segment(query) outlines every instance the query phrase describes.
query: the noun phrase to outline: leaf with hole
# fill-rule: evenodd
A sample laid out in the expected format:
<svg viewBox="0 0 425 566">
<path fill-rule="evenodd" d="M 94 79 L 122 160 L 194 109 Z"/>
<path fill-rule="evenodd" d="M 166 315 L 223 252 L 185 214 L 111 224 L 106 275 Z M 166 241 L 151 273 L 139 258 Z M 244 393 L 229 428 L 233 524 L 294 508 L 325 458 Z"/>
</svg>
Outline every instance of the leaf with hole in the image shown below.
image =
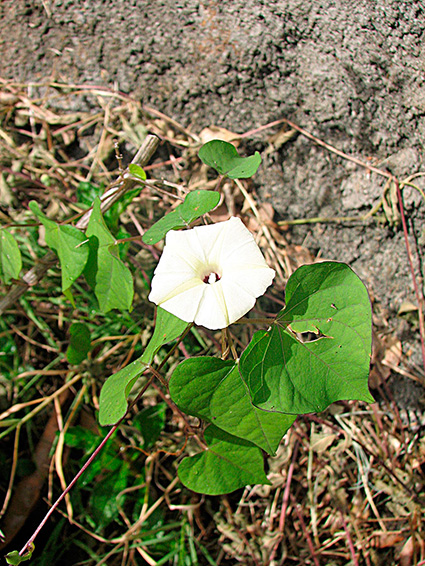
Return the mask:
<svg viewBox="0 0 425 566">
<path fill-rule="evenodd" d="M 146 231 L 142 239 L 144 243 L 152 245 L 163 239 L 168 231 L 188 227 L 190 223 L 209 212 L 217 206 L 221 197 L 218 192 L 203 190 L 196 190 L 187 194 L 183 203 L 177 206 L 175 210 L 166 215 L 157 222 Z"/>
<path fill-rule="evenodd" d="M 7 285 L 11 283 L 12 279 L 18 279 L 22 266 L 21 254 L 17 242 L 9 231 L 5 229 L 0 229 L 0 279 Z"/>
<path fill-rule="evenodd" d="M 261 162 L 261 156 L 257 150 L 255 154 L 248 157 L 240 157 L 237 151 L 233 144 L 220 140 L 212 140 L 202 146 L 198 153 L 199 158 L 207 165 L 217 170 L 221 174 L 233 179 L 249 178 L 255 174 Z"/>
<path fill-rule="evenodd" d="M 185 486 L 195 492 L 210 495 L 220 495 L 229 493 L 247 485 L 262 484 L 270 484 L 264 472 L 264 463 L 261 450 L 247 441 L 233 436 L 211 424 L 205 431 L 204 437 L 208 447 L 205 451 L 190 457 L 183 459 L 178 469 L 178 477 Z"/>
<path fill-rule="evenodd" d="M 172 374 L 169 385 L 170 396 L 180 409 L 186 413 L 208 421 L 232 435 L 249 441 L 273 455 L 281 439 L 295 420 L 295 416 L 263 411 L 253 406 L 248 390 L 239 373 L 238 364 L 232 361 L 224 361 L 218 358 L 210 357 L 189 358 L 179 364 Z"/>
<path fill-rule="evenodd" d="M 279 313 L 270 331 L 258 331 L 240 359 L 240 372 L 250 392 L 254 405 L 264 410 L 295 414 L 323 411 L 330 404 L 339 400 L 357 400 L 375 402 L 368 389 L 368 380 L 371 350 L 371 306 L 367 291 L 361 280 L 345 263 L 325 262 L 301 267 L 289 278 L 286 289 L 286 307 Z"/>
</svg>

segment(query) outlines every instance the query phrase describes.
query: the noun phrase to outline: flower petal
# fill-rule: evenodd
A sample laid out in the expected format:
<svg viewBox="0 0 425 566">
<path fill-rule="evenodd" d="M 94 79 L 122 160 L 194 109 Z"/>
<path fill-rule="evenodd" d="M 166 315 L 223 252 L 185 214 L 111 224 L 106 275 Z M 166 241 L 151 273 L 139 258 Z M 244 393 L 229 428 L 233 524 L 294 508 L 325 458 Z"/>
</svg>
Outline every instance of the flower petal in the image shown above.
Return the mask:
<svg viewBox="0 0 425 566">
<path fill-rule="evenodd" d="M 221 279 L 222 285 L 223 293 L 227 307 L 229 325 L 238 320 L 253 308 L 256 301 L 256 297 L 249 293 L 235 281 L 227 278 L 225 280 Z"/>
<path fill-rule="evenodd" d="M 202 287 L 203 283 L 197 278 L 193 277 L 193 275 L 185 276 L 181 274 L 171 273 L 164 273 L 157 277 L 153 278 L 151 291 L 149 296 L 149 300 L 160 306 L 165 302 L 170 300 L 179 294 L 184 293 L 198 286 Z"/>
<path fill-rule="evenodd" d="M 226 268 L 224 280 L 226 281 L 231 281 L 235 283 L 252 297 L 256 298 L 262 295 L 271 284 L 275 275 L 275 271 L 272 269 L 267 267 L 255 265 L 246 265 L 240 266 L 236 264 Z"/>
<path fill-rule="evenodd" d="M 197 274 L 204 264 L 203 250 L 199 246 L 197 239 L 193 237 L 192 230 L 178 232 L 174 231 L 168 232 L 166 238 L 163 252 L 154 274 L 169 272 L 183 272 L 192 273 L 193 275 Z"/>
<path fill-rule="evenodd" d="M 252 266 L 256 265 L 268 268 L 266 261 L 253 236 L 239 218 L 232 217 L 228 222 L 226 237 L 226 244 L 221 251 L 220 260 L 221 265 L 232 267 L 246 264 Z"/>
<path fill-rule="evenodd" d="M 213 330 L 226 327 L 240 318 L 254 306 L 256 298 L 263 294 L 274 278 L 275 272 L 267 266 L 266 261 L 252 235 L 239 218 L 234 217 L 227 221 L 207 226 L 196 227 L 182 232 L 171 231 L 167 235 L 164 249 L 159 263 L 155 271 L 149 299 L 183 320 L 201 325 Z"/>
<path fill-rule="evenodd" d="M 204 326 L 212 330 L 215 330 L 227 327 L 230 324 L 227 306 L 222 288 L 221 281 L 211 285 L 205 285 L 205 289 L 193 321 L 198 325 Z"/>
<path fill-rule="evenodd" d="M 158 301 L 151 298 L 152 292 L 149 296 L 149 300 L 150 300 L 168 312 L 187 322 L 191 322 L 195 321 L 195 317 L 204 294 L 206 285 L 199 281 L 195 284 L 192 279 L 187 286 L 176 288 L 174 293 L 170 293 L 164 298 Z"/>
</svg>

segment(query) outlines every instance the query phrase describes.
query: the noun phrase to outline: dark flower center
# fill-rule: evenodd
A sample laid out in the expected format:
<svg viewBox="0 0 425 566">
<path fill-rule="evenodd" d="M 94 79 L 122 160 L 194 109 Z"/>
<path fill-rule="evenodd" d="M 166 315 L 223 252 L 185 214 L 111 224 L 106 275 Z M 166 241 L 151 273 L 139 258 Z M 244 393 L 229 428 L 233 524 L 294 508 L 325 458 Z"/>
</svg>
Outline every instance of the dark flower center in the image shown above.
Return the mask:
<svg viewBox="0 0 425 566">
<path fill-rule="evenodd" d="M 222 278 L 216 272 L 212 272 L 210 273 L 205 275 L 203 279 L 203 282 L 207 284 L 212 284 L 220 280 Z"/>
</svg>

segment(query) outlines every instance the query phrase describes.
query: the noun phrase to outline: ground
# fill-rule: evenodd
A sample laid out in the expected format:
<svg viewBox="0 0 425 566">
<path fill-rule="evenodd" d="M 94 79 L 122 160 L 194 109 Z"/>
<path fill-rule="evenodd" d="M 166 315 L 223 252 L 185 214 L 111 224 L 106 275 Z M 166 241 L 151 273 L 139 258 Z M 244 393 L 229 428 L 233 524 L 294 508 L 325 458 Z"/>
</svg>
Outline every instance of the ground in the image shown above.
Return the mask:
<svg viewBox="0 0 425 566">
<path fill-rule="evenodd" d="M 101 2 L 30 1 L 18 3 L 7 0 L 1 5 L 3 57 L 0 63 L 0 77 L 26 82 L 50 79 L 113 87 L 133 95 L 199 133 L 204 126 L 216 125 L 241 133 L 284 117 L 347 153 L 389 170 L 401 180 L 422 170 L 425 122 L 424 31 L 425 12 L 421 2 L 386 1 L 372 8 L 369 2 L 280 2 L 161 2 L 123 1 Z M 301 136 L 268 155 L 255 182 L 259 193 L 271 201 L 280 219 L 351 216 L 368 212 L 382 194 L 385 180 L 335 156 Z M 299 241 L 308 234 L 308 242 L 326 258 L 348 261 L 370 286 L 374 295 L 395 312 L 406 298 L 413 300 L 401 231 L 372 223 L 368 228 L 349 225 L 311 225 L 295 231 L 291 236 Z M 420 193 L 408 187 L 405 191 L 405 207 L 410 219 L 420 225 Z M 258 135 L 250 143 L 262 146 Z M 419 177 L 415 182 L 422 188 L 425 182 Z"/>
<path fill-rule="evenodd" d="M 317 257 L 347 262 L 366 283 L 374 304 L 377 329 L 402 341 L 404 370 L 422 376 L 417 324 L 413 321 L 417 303 L 393 187 L 386 186 L 386 178 L 337 155 L 296 131 L 287 141 L 271 136 L 288 124 L 257 130 L 284 117 L 333 147 L 411 183 L 402 188 L 415 273 L 421 283 L 421 253 L 423 249 L 424 202 L 419 189 L 424 191 L 425 73 L 425 9 L 422 1 L 385 0 L 374 4 L 368 1 L 299 0 L 170 1 L 102 0 L 29 0 L 18 2 L 3 0 L 0 9 L 0 28 L 2 51 L 0 78 L 21 84 L 56 82 L 106 87 L 123 92 L 172 118 L 197 135 L 207 126 L 222 127 L 239 134 L 256 130 L 244 140 L 244 151 L 262 151 L 263 163 L 251 186 L 262 203 L 270 203 L 275 211 L 274 222 L 280 222 L 285 239 L 292 245 L 302 245 Z M 410 379 L 394 373 L 389 381 L 401 407 L 423 412 L 423 387 Z M 92 104 L 89 97 L 67 97 L 65 111 L 90 111 Z M 407 321 L 398 314 L 401 308 L 413 308 L 413 320 Z M 371 216 L 363 218 L 384 196 L 385 203 Z M 28 86 L 28 95 L 43 91 L 43 86 Z M 51 101 L 51 107 L 58 112 L 64 99 Z"/>
</svg>

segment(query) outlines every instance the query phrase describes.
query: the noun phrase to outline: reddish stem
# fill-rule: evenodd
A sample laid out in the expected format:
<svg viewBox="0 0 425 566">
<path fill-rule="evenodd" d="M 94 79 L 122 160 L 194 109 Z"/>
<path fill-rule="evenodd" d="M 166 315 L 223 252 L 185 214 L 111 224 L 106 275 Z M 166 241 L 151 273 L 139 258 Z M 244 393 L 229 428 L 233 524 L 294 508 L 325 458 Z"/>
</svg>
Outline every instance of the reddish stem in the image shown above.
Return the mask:
<svg viewBox="0 0 425 566">
<path fill-rule="evenodd" d="M 124 420 L 131 409 L 143 395 L 154 379 L 154 374 L 144 386 L 133 402 L 128 406 L 127 410 L 121 419 L 110 429 L 108 433 L 95 450 L 67 487 L 61 494 L 49 510 L 32 535 L 19 553 L 19 556 L 24 556 L 33 549 L 34 542 L 39 533 L 60 503 L 78 481 L 82 475 L 95 459 Z"/>
<path fill-rule="evenodd" d="M 359 566 L 359 564 L 356 553 L 354 545 L 346 522 L 342 511 L 340 509 L 340 513 L 343 526 L 347 539 L 347 541 L 351 556 L 353 564 L 353 566 Z"/>
<path fill-rule="evenodd" d="M 402 196 L 398 180 L 394 176 L 393 178 L 396 188 L 397 195 L 402 225 L 409 265 L 413 282 L 414 289 L 418 306 L 418 311 L 420 336 L 422 356 L 424 371 L 425 369 L 425 329 L 423 313 L 423 302 L 415 274 L 415 270 L 413 264 L 412 255 L 408 238 L 408 232 L 403 203 Z"/>
<path fill-rule="evenodd" d="M 300 508 L 295 499 L 291 493 L 290 497 L 292 502 L 294 506 L 294 509 L 300 522 L 301 527 L 309 548 L 311 556 L 315 565 L 316 566 L 320 566 L 319 560 L 318 560 L 312 539 L 306 527 L 303 517 L 301 513 Z M 355 565 L 358 566 L 358 564 Z"/>
<path fill-rule="evenodd" d="M 121 419 L 118 423 L 113 426 L 108 433 L 84 465 L 79 471 L 67 487 L 61 494 L 49 510 L 34 532 L 33 534 L 19 553 L 19 556 L 23 556 L 33 547 L 34 541 L 50 517 L 64 497 L 65 497 L 99 453 L 116 430 L 123 419 Z"/>
</svg>

